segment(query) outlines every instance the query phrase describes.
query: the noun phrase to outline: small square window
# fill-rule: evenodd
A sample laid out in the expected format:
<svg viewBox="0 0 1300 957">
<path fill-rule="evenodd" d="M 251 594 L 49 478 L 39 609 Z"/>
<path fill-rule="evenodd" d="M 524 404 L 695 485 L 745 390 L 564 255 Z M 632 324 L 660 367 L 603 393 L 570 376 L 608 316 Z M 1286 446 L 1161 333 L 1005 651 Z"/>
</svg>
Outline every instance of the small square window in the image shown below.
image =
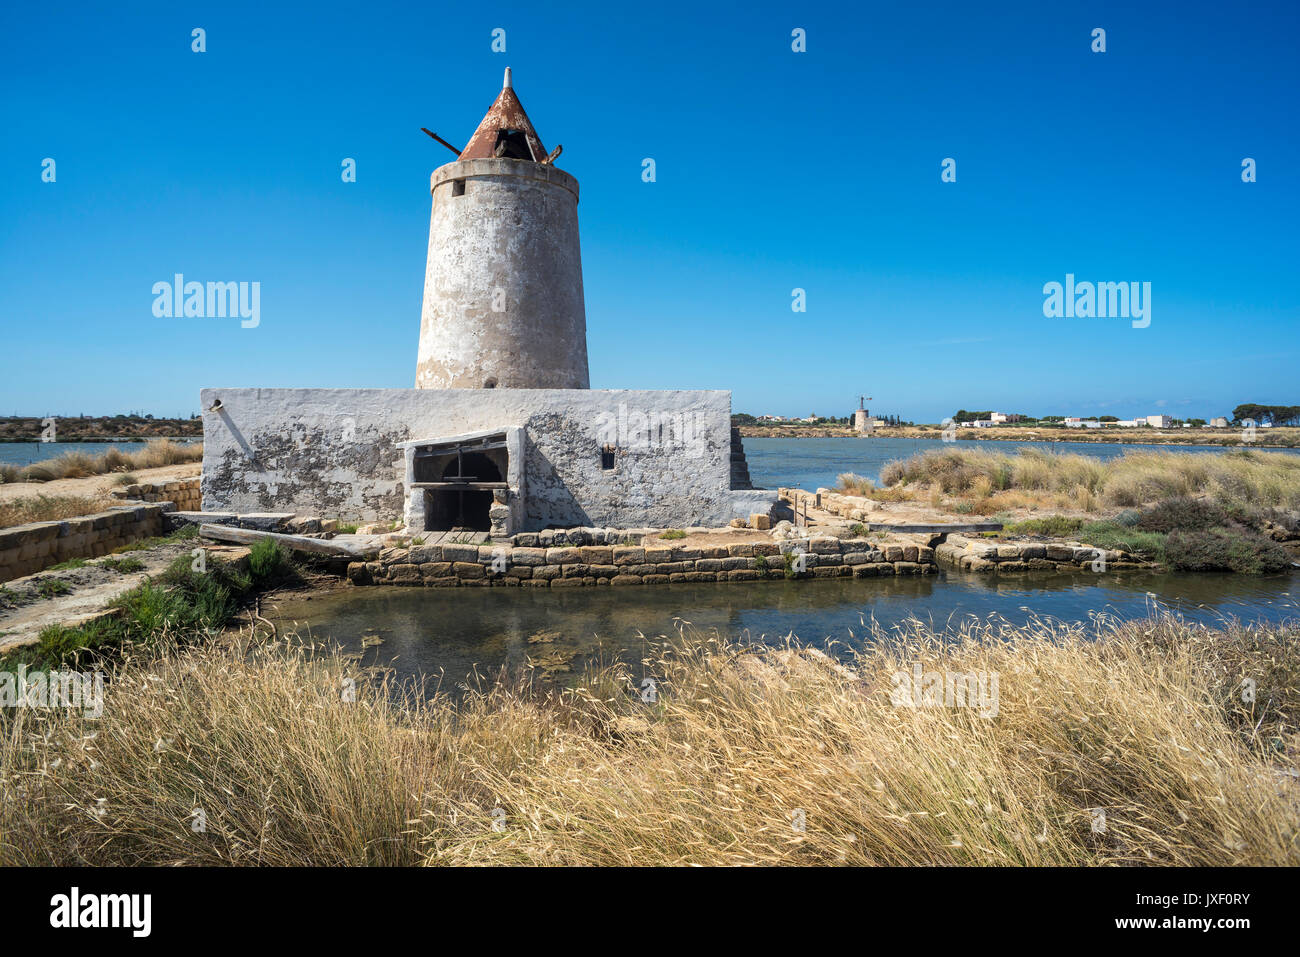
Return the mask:
<svg viewBox="0 0 1300 957">
<path fill-rule="evenodd" d="M 465 195 L 466 180 L 461 179 L 459 180 L 454 180 L 452 193 L 453 197 Z"/>
<path fill-rule="evenodd" d="M 602 470 L 612 470 L 615 466 L 615 460 L 616 448 L 612 445 L 604 445 L 601 449 L 601 466 Z"/>
</svg>

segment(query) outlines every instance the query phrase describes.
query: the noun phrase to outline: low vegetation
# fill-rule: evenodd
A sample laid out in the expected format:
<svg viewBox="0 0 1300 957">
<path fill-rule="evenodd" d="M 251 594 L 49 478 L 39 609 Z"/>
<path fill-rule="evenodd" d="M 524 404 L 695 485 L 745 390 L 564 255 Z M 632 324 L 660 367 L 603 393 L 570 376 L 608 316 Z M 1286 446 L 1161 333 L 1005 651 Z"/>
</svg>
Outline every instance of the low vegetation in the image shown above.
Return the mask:
<svg viewBox="0 0 1300 957">
<path fill-rule="evenodd" d="M 36 522 L 55 521 L 87 515 L 102 511 L 122 503 L 106 496 L 57 496 L 35 495 L 0 501 L 0 528 L 7 528 Z"/>
<path fill-rule="evenodd" d="M 20 663 L 39 670 L 108 659 L 128 649 L 147 648 L 154 645 L 185 643 L 219 635 L 252 593 L 293 575 L 293 567 L 277 543 L 264 539 L 251 548 L 247 574 L 226 561 L 212 560 L 203 571 L 196 570 L 190 554 L 178 556 L 161 575 L 147 577 L 143 583 L 116 598 L 108 606 L 113 613 L 76 626 L 53 625 L 41 631 L 36 644 L 17 648 L 0 660 L 0 668 L 9 669 Z M 121 572 L 137 571 L 146 567 L 138 558 L 107 559 L 104 564 Z M 38 587 L 47 598 L 72 590 L 58 578 L 44 578 Z M 163 542 L 179 540 L 175 535 Z"/>
<path fill-rule="evenodd" d="M 1219 453 L 1187 453 L 1160 451 L 1132 451 L 1108 461 L 1077 454 L 1060 455 L 1028 447 L 1011 454 L 973 449 L 939 449 L 887 464 L 880 475 L 885 486 L 923 486 L 977 501 L 982 514 L 992 514 L 1014 503 L 1004 493 L 1019 493 L 1019 499 L 1091 512 L 1106 506 L 1119 508 L 1141 506 L 1172 498 L 1198 497 L 1225 511 L 1273 508 L 1300 511 L 1300 455 L 1252 450 L 1229 450 Z"/>
<path fill-rule="evenodd" d="M 1056 515 L 1007 523 L 1002 534 L 1014 537 L 1038 536 L 1050 539 L 1070 539 L 1103 548 L 1123 550 L 1144 559 L 1185 571 L 1231 571 L 1249 574 L 1261 574 L 1281 571 L 1291 566 L 1293 559 L 1286 549 L 1211 503 L 1192 498 L 1174 498 L 1140 511 L 1126 510 L 1111 520 L 1088 520 L 1077 517 Z"/>
<path fill-rule="evenodd" d="M 24 466 L 0 465 L 0 482 L 8 483 L 25 482 L 44 482 L 68 478 L 80 478 L 116 472 L 125 472 L 200 461 L 202 457 L 202 446 L 201 442 L 181 443 L 163 439 L 149 441 L 138 450 L 127 451 L 111 448 L 98 456 L 79 451 L 67 452 L 51 459 Z"/>
<path fill-rule="evenodd" d="M 103 715 L 96 720 L 77 710 L 6 710 L 0 716 L 0 863 L 32 865 L 345 865 L 476 864 L 620 865 L 1300 865 L 1295 719 L 1300 703 L 1300 633 L 1296 626 L 1203 628 L 1162 618 L 1108 627 L 1103 635 L 1047 621 L 1016 630 L 990 623 L 945 636 L 916 621 L 869 643 L 841 668 L 824 659 L 687 632 L 662 643 L 641 664 L 594 667 L 573 690 L 557 691 L 521 679 L 475 685 L 457 701 L 362 670 L 355 660 L 282 640 L 140 646 L 112 665 Z M 995 707 L 915 706 L 891 693 L 919 661 L 927 672 L 997 675 Z M 655 701 L 642 700 L 645 676 L 658 681 Z"/>
</svg>

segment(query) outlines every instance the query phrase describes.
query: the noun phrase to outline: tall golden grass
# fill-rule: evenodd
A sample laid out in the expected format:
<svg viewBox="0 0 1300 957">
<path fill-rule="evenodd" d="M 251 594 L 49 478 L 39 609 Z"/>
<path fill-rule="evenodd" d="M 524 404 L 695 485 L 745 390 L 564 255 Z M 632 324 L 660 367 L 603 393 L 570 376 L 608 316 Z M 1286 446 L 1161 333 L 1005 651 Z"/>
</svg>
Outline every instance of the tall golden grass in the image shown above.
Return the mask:
<svg viewBox="0 0 1300 957">
<path fill-rule="evenodd" d="M 8 500 L 0 500 L 0 529 L 35 522 L 54 521 L 87 515 L 102 511 L 123 503 L 106 496 L 53 496 L 38 495 Z"/>
<path fill-rule="evenodd" d="M 958 495 L 986 498 L 1001 492 L 1014 491 L 1056 503 L 1058 495 L 1082 501 L 1087 511 L 1095 510 L 1099 504 L 1121 507 L 1135 506 L 1179 496 L 1205 496 L 1225 507 L 1237 506 L 1300 509 L 1300 455 L 1252 450 L 1233 450 L 1220 453 L 1189 453 L 1169 451 L 1130 451 L 1107 462 L 1080 454 L 1057 454 L 1027 447 L 1012 454 L 974 449 L 932 450 L 885 466 L 880 476 L 884 485 L 915 484 Z"/>
<path fill-rule="evenodd" d="M 99 455 L 92 455 L 81 451 L 67 452 L 53 458 L 24 466 L 0 465 L 0 482 L 44 482 L 67 478 L 79 478 L 114 472 L 124 472 L 200 461 L 202 457 L 202 443 L 180 443 L 165 439 L 151 440 L 138 450 L 127 451 L 111 448 Z"/>
<path fill-rule="evenodd" d="M 1300 701 L 1300 626 L 1206 629 L 1162 618 L 1110 627 L 1100 641 L 1084 629 L 1039 621 L 1019 630 L 998 622 L 968 625 L 953 639 L 915 622 L 877 640 L 844 667 L 816 654 L 744 646 L 687 628 L 659 644 L 643 663 L 595 668 L 574 690 L 546 692 L 525 682 L 485 682 L 456 702 L 360 672 L 354 661 L 286 644 L 191 647 L 123 661 L 114 669 L 100 720 L 71 711 L 17 710 L 0 719 L 0 862 L 12 864 L 559 864 L 1231 865 L 1300 863 L 1300 801 L 1294 716 Z M 911 707 L 891 701 L 895 675 L 919 662 L 930 671 L 999 674 L 997 716 L 962 707 Z M 657 701 L 642 700 L 642 677 L 657 679 Z M 358 683 L 354 702 L 340 694 L 349 679 Z M 1257 683 L 1250 702 L 1240 690 L 1247 677 Z"/>
</svg>

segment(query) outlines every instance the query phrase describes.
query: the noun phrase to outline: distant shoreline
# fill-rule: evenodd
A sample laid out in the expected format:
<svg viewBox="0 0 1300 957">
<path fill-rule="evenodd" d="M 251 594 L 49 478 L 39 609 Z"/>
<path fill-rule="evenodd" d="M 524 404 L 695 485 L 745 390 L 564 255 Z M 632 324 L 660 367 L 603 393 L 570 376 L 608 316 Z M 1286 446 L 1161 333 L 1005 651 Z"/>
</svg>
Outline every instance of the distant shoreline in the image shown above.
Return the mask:
<svg viewBox="0 0 1300 957">
<path fill-rule="evenodd" d="M 1241 429 L 1189 430 L 1190 435 L 1178 434 L 1171 430 L 1106 428 L 1102 429 L 1012 428 L 959 428 L 956 438 L 958 442 L 1010 441 L 1053 443 L 1156 445 L 1196 447 L 1284 449 L 1300 448 L 1300 428 L 1257 429 L 1254 441 L 1241 441 Z M 943 432 L 939 426 L 882 427 L 874 429 L 872 435 L 866 436 L 845 427 L 800 427 L 738 426 L 742 438 L 854 438 L 868 441 L 872 438 L 906 438 L 940 440 Z"/>
<path fill-rule="evenodd" d="M 100 443 L 143 443 L 155 440 L 186 441 L 202 441 L 202 435 L 150 435 L 146 436 L 99 436 L 89 437 L 79 436 L 62 438 L 52 442 L 42 443 L 40 439 L 0 437 L 0 443 L 13 444 L 45 444 L 53 446 L 77 444 Z"/>
</svg>

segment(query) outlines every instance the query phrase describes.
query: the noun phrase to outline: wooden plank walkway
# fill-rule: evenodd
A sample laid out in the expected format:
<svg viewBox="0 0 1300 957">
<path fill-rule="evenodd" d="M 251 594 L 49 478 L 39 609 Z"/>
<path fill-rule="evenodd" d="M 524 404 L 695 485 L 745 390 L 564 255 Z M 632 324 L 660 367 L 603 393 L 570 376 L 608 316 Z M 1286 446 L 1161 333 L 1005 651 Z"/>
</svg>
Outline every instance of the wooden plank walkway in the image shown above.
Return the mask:
<svg viewBox="0 0 1300 957">
<path fill-rule="evenodd" d="M 424 544 L 430 545 L 443 544 L 482 544 L 487 541 L 489 533 L 484 531 L 474 531 L 466 529 L 454 529 L 449 531 L 426 532 L 415 536 L 424 539 Z"/>
</svg>

